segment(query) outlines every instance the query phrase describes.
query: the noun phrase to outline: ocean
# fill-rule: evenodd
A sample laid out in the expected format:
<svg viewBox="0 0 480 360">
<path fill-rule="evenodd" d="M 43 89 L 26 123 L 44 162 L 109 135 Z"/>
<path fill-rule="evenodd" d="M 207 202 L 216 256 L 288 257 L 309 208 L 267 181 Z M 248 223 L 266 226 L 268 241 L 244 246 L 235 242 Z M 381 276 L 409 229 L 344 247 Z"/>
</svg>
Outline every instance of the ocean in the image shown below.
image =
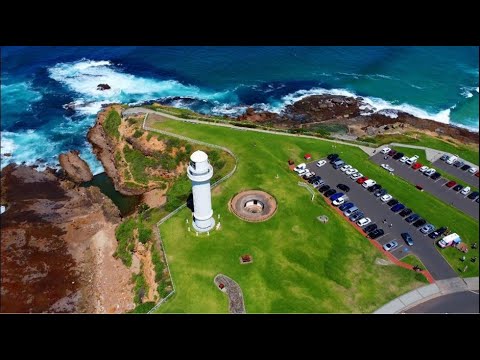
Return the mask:
<svg viewBox="0 0 480 360">
<path fill-rule="evenodd" d="M 92 153 L 86 134 L 102 104 L 114 102 L 131 103 L 160 99 L 173 106 L 186 107 L 203 113 L 237 115 L 250 106 L 279 113 L 288 104 L 312 94 L 360 95 L 378 111 L 387 108 L 402 110 L 417 116 L 468 128 L 479 132 L 479 47 L 473 47 L 188 47 L 113 47 L 97 46 L 93 47 L 1 47 L 1 168 L 12 162 L 39 165 L 39 169 L 58 164 L 58 153 L 77 148 L 96 175 L 104 170 Z M 112 89 L 105 91 L 96 90 L 99 83 L 108 83 Z M 68 110 L 64 106 L 70 103 L 76 104 L 76 111 Z"/>
</svg>

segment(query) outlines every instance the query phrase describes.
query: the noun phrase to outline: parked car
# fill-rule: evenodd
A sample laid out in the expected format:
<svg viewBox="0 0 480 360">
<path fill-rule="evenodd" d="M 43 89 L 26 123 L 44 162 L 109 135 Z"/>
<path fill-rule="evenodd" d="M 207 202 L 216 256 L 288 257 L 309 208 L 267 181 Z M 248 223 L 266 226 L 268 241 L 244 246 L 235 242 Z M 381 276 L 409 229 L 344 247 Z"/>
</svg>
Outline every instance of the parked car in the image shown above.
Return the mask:
<svg viewBox="0 0 480 360">
<path fill-rule="evenodd" d="M 386 202 L 390 201 L 393 197 L 393 196 L 389 194 L 386 194 L 384 195 L 380 198 L 382 202 Z"/>
<path fill-rule="evenodd" d="M 401 235 L 405 242 L 410 246 L 411 246 L 415 243 L 413 243 L 413 239 L 409 233 L 405 232 L 406 233 L 401 233 Z"/>
<path fill-rule="evenodd" d="M 337 192 L 336 191 L 335 189 L 330 189 L 326 191 L 322 194 L 326 197 L 329 197 Z"/>
<path fill-rule="evenodd" d="M 318 161 L 316 165 L 319 167 L 325 166 L 324 165 L 328 162 L 325 160 L 322 160 Z"/>
<path fill-rule="evenodd" d="M 470 191 L 472 189 L 468 186 L 466 186 L 463 190 L 462 189 L 460 193 L 463 195 L 467 195 Z"/>
<path fill-rule="evenodd" d="M 396 213 L 397 212 L 398 212 L 404 209 L 405 207 L 406 206 L 400 203 L 398 203 L 396 204 L 391 207 L 391 211 Z"/>
<path fill-rule="evenodd" d="M 381 164 L 381 167 L 390 172 L 393 172 L 394 170 L 390 165 L 386 164 Z"/>
<path fill-rule="evenodd" d="M 431 179 L 434 180 L 436 180 L 441 177 L 441 173 L 437 172 L 435 172 L 432 176 L 431 174 Z"/>
<path fill-rule="evenodd" d="M 324 184 L 324 181 L 322 180 L 318 180 L 316 181 L 312 184 L 314 188 L 318 188 Z"/>
<path fill-rule="evenodd" d="M 459 160 L 459 161 L 454 162 L 453 166 L 458 168 L 459 167 L 460 167 L 464 165 L 464 162 Z"/>
<path fill-rule="evenodd" d="M 440 160 L 445 161 L 449 158 L 449 155 L 447 154 L 445 154 L 441 156 Z"/>
<path fill-rule="evenodd" d="M 418 155 L 414 155 L 414 156 L 406 160 L 406 164 L 409 165 L 411 165 L 417 161 L 419 157 Z"/>
<path fill-rule="evenodd" d="M 317 181 L 321 180 L 321 177 L 317 175 L 313 177 L 309 179 L 308 178 L 308 182 L 312 184 Z"/>
<path fill-rule="evenodd" d="M 434 229 L 435 231 L 435 226 L 432 224 L 427 224 L 423 226 L 420 229 L 420 231 L 424 234 L 426 234 L 432 232 Z"/>
<path fill-rule="evenodd" d="M 386 147 L 382 149 L 381 152 L 382 154 L 386 154 L 390 151 L 392 150 L 388 147 Z"/>
<path fill-rule="evenodd" d="M 323 186 L 319 187 L 318 191 L 322 193 L 328 191 L 326 190 L 330 190 L 330 186 L 325 184 L 326 185 L 321 185 Z"/>
<path fill-rule="evenodd" d="M 358 207 L 354 206 L 350 208 L 345 211 L 344 210 L 344 215 L 348 217 L 349 217 L 354 213 L 358 211 L 359 211 Z"/>
<path fill-rule="evenodd" d="M 430 167 L 425 166 L 421 166 L 419 169 L 419 171 L 423 173 L 424 172 L 430 169 L 428 168 Z"/>
<path fill-rule="evenodd" d="M 340 156 L 337 154 L 329 154 L 327 157 L 327 159 L 331 161 L 332 160 L 337 158 Z"/>
<path fill-rule="evenodd" d="M 347 164 L 345 165 L 344 165 L 339 169 L 343 172 L 344 172 L 352 168 L 352 166 Z"/>
<path fill-rule="evenodd" d="M 452 190 L 457 191 L 457 192 L 461 190 L 462 188 L 463 190 L 463 186 L 459 184 L 458 184 L 452 188 Z"/>
<path fill-rule="evenodd" d="M 433 175 L 435 172 L 436 174 L 436 170 L 432 168 L 424 172 L 424 175 L 429 176 L 429 177 Z"/>
<path fill-rule="evenodd" d="M 349 192 L 350 190 L 350 188 L 346 185 L 342 184 L 338 184 L 337 187 L 338 188 L 341 190 L 346 191 L 344 192 Z"/>
<path fill-rule="evenodd" d="M 419 219 L 420 219 L 420 215 L 416 214 L 412 214 L 405 218 L 405 220 L 406 222 L 411 223 Z"/>
<path fill-rule="evenodd" d="M 467 171 L 473 174 L 474 174 L 479 170 L 475 167 L 472 167 Z"/>
<path fill-rule="evenodd" d="M 399 161 L 403 163 L 405 163 L 408 159 L 408 157 L 404 156 L 402 157 L 401 157 Z"/>
<path fill-rule="evenodd" d="M 383 245 L 383 249 L 386 251 L 391 251 L 398 247 L 398 242 L 395 240 L 393 240 Z"/>
<path fill-rule="evenodd" d="M 356 180 L 358 181 L 355 181 L 359 184 L 363 184 L 367 179 L 368 181 L 368 177 L 364 176 L 362 177 Z"/>
<path fill-rule="evenodd" d="M 397 160 L 403 157 L 404 155 L 405 154 L 401 152 L 397 152 L 392 158 L 396 160 Z"/>
<path fill-rule="evenodd" d="M 420 163 L 415 163 L 412 165 L 412 169 L 415 170 L 416 170 L 422 167 L 423 165 Z"/>
<path fill-rule="evenodd" d="M 353 174 L 349 177 L 353 180 L 358 180 L 358 179 L 363 177 L 363 174 L 359 173 L 355 173 Z"/>
<path fill-rule="evenodd" d="M 472 199 L 472 200 L 476 199 L 479 195 L 479 192 L 475 191 L 473 192 L 467 196 L 468 199 Z"/>
<path fill-rule="evenodd" d="M 387 205 L 391 207 L 392 206 L 396 205 L 400 202 L 399 201 L 395 199 L 392 199 L 388 201 L 387 204 Z"/>
<path fill-rule="evenodd" d="M 397 152 L 397 151 L 392 149 L 392 151 L 391 149 L 388 153 L 389 156 L 392 156 L 396 154 Z"/>
<path fill-rule="evenodd" d="M 419 219 L 412 224 L 413 226 L 418 228 L 419 227 L 424 225 L 428 222 L 424 219 Z"/>
<path fill-rule="evenodd" d="M 344 161 L 338 158 L 338 159 L 334 161 L 332 165 L 334 169 L 337 169 L 344 165 L 345 163 Z"/>
<path fill-rule="evenodd" d="M 428 234 L 428 235 L 431 239 L 435 239 L 442 235 L 447 229 L 446 227 L 442 227 L 438 229 Z"/>
<path fill-rule="evenodd" d="M 423 191 L 423 187 L 419 185 L 415 185 L 415 186 L 418 190 Z"/>
<path fill-rule="evenodd" d="M 367 179 L 369 180 L 364 181 L 362 185 L 364 188 L 368 188 L 376 184 L 376 181 L 371 179 Z"/>
<path fill-rule="evenodd" d="M 341 192 L 337 192 L 339 193 L 336 193 L 330 196 L 329 198 L 332 202 L 333 201 L 343 196 L 345 194 Z"/>
<path fill-rule="evenodd" d="M 368 237 L 372 238 L 370 239 L 375 239 L 383 235 L 384 235 L 384 230 L 378 228 L 368 233 Z"/>
<path fill-rule="evenodd" d="M 382 188 L 382 186 L 378 184 L 376 184 L 372 186 L 367 189 L 368 191 L 373 193 L 374 192 Z"/>
<path fill-rule="evenodd" d="M 354 213 L 350 216 L 349 215 L 349 220 L 353 222 L 354 222 L 364 217 L 365 215 L 362 211 L 358 211 Z"/>
<path fill-rule="evenodd" d="M 342 196 L 338 198 L 334 200 L 333 200 L 332 204 L 335 206 L 339 206 L 345 203 L 346 200 L 344 196 Z"/>
<path fill-rule="evenodd" d="M 466 164 L 464 165 L 460 168 L 460 169 L 464 171 L 466 171 L 470 169 L 471 167 L 470 165 Z"/>
<path fill-rule="evenodd" d="M 354 206 L 354 203 L 350 202 L 346 202 L 348 203 L 345 203 L 338 208 L 342 211 L 344 211 Z"/>
<path fill-rule="evenodd" d="M 361 218 L 361 219 L 357 221 L 357 225 L 362 227 L 368 225 L 370 222 L 371 224 L 371 219 L 367 217 L 365 217 Z"/>
<path fill-rule="evenodd" d="M 476 177 L 480 177 L 480 171 L 478 171 L 474 174 Z"/>
<path fill-rule="evenodd" d="M 447 164 L 452 165 L 458 158 L 459 157 L 455 155 L 453 156 L 449 156 L 448 159 L 445 160 Z"/>
<path fill-rule="evenodd" d="M 450 188 L 456 185 L 456 182 L 454 181 L 450 181 L 446 183 L 446 186 Z"/>
<path fill-rule="evenodd" d="M 303 177 L 304 180 L 307 180 L 314 177 L 315 175 L 315 173 L 313 172 L 307 172 Z"/>
<path fill-rule="evenodd" d="M 407 208 L 403 209 L 402 211 L 400 211 L 399 215 L 403 217 L 410 215 L 413 211 L 409 208 Z"/>
<path fill-rule="evenodd" d="M 351 175 L 358 172 L 358 170 L 353 168 L 346 170 L 345 173 L 347 175 Z"/>
<path fill-rule="evenodd" d="M 380 189 L 374 192 L 374 196 L 377 197 L 381 197 L 387 194 L 387 189 L 383 188 L 384 189 Z"/>
<path fill-rule="evenodd" d="M 294 169 L 295 172 L 299 173 L 301 171 L 305 171 L 306 167 L 306 164 L 304 163 L 300 163 L 302 164 L 297 165 Z"/>
<path fill-rule="evenodd" d="M 365 233 L 369 233 L 373 231 L 378 227 L 377 225 L 373 223 L 374 224 L 370 224 L 364 227 L 363 230 Z"/>
</svg>

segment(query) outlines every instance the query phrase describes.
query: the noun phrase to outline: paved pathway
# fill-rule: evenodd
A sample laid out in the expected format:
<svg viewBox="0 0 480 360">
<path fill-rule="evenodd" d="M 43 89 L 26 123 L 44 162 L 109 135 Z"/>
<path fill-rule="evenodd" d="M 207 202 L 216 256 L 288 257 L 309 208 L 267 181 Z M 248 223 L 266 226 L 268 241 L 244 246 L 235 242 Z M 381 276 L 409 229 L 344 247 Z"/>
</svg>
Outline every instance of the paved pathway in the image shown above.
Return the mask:
<svg viewBox="0 0 480 360">
<path fill-rule="evenodd" d="M 450 294 L 458 293 L 468 291 L 479 291 L 479 277 L 462 279 L 458 277 L 453 278 L 444 280 L 440 280 L 435 283 L 413 290 L 395 299 L 375 311 L 374 314 L 387 314 L 400 313 L 436 298 Z"/>
<path fill-rule="evenodd" d="M 230 313 L 239 314 L 246 313 L 242 291 L 239 285 L 232 279 L 227 276 L 222 274 L 215 275 L 214 282 L 219 290 L 226 293 L 229 299 L 229 309 Z M 223 289 L 219 288 L 222 283 L 223 285 Z"/>
</svg>

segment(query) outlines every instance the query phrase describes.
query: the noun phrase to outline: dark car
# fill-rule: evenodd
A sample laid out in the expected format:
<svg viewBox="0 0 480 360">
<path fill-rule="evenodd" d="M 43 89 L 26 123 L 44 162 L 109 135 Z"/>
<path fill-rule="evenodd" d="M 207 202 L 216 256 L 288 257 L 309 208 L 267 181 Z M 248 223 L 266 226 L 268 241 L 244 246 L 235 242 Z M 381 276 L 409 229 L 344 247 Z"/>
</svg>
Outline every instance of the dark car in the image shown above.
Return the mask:
<svg viewBox="0 0 480 360">
<path fill-rule="evenodd" d="M 318 188 L 319 192 L 323 193 L 327 191 L 328 190 L 330 190 L 330 186 L 328 185 L 325 185 L 321 186 L 319 189 Z"/>
<path fill-rule="evenodd" d="M 440 159 L 440 160 L 444 161 L 448 159 L 449 157 L 449 155 L 448 154 L 444 154 Z"/>
<path fill-rule="evenodd" d="M 331 160 L 330 159 L 330 164 L 333 164 L 338 161 L 341 161 L 341 158 L 339 157 L 337 157 L 335 158 Z"/>
<path fill-rule="evenodd" d="M 339 157 L 339 155 L 337 154 L 329 154 L 327 157 L 327 159 L 331 161 L 332 160 L 333 160 Z"/>
<path fill-rule="evenodd" d="M 387 189 L 381 189 L 377 190 L 374 194 L 374 196 L 379 197 L 383 196 L 383 195 L 387 194 Z"/>
<path fill-rule="evenodd" d="M 389 156 L 392 156 L 396 154 L 397 152 L 397 151 L 392 149 L 392 151 L 391 149 L 388 153 Z"/>
<path fill-rule="evenodd" d="M 442 227 L 434 231 L 427 235 L 432 239 L 435 239 L 442 235 L 447 229 L 446 227 Z"/>
<path fill-rule="evenodd" d="M 354 203 L 350 202 L 346 202 L 348 203 L 345 203 L 341 205 L 340 204 L 339 210 L 344 211 L 354 206 Z"/>
<path fill-rule="evenodd" d="M 374 192 L 382 188 L 383 187 L 379 184 L 376 184 L 366 189 L 368 190 L 368 191 L 373 193 Z"/>
<path fill-rule="evenodd" d="M 414 245 L 413 244 L 413 239 L 409 233 L 401 233 L 401 235 L 405 242 L 410 246 Z"/>
<path fill-rule="evenodd" d="M 398 212 L 405 208 L 405 205 L 404 205 L 400 203 L 397 204 L 391 207 L 391 211 L 396 212 Z"/>
<path fill-rule="evenodd" d="M 457 191 L 457 192 L 461 190 L 462 188 L 463 190 L 463 186 L 459 184 L 458 184 L 451 190 Z"/>
<path fill-rule="evenodd" d="M 329 197 L 337 192 L 336 191 L 335 189 L 331 189 L 326 191 L 322 194 L 326 197 Z"/>
<path fill-rule="evenodd" d="M 363 228 L 363 231 L 366 233 L 368 233 L 373 231 L 379 227 L 375 224 L 370 224 Z"/>
<path fill-rule="evenodd" d="M 432 180 L 436 180 L 441 177 L 441 173 L 437 172 L 436 172 L 430 177 Z"/>
<path fill-rule="evenodd" d="M 387 202 L 387 205 L 391 207 L 392 206 L 396 205 L 400 202 L 399 201 L 395 199 L 391 199 L 391 200 Z"/>
<path fill-rule="evenodd" d="M 399 214 L 400 216 L 404 217 L 409 215 L 413 212 L 410 208 L 406 208 L 402 210 Z"/>
<path fill-rule="evenodd" d="M 403 157 L 404 155 L 405 154 L 401 152 L 397 152 L 392 158 L 396 160 L 397 160 Z"/>
<path fill-rule="evenodd" d="M 341 190 L 346 191 L 344 192 L 349 192 L 350 190 L 350 188 L 346 185 L 342 184 L 338 184 L 337 187 L 338 188 Z"/>
<path fill-rule="evenodd" d="M 473 192 L 467 196 L 467 198 L 472 199 L 472 200 L 478 197 L 479 193 L 480 192 L 475 191 Z"/>
<path fill-rule="evenodd" d="M 375 239 L 385 234 L 383 229 L 378 229 L 378 228 L 368 233 L 368 237 L 372 238 L 370 239 Z"/>
<path fill-rule="evenodd" d="M 462 166 L 461 169 L 461 170 L 465 171 L 470 169 L 472 167 L 466 164 Z"/>
<path fill-rule="evenodd" d="M 321 177 L 317 175 L 309 179 L 308 180 L 309 183 L 313 183 L 319 180 L 321 180 Z"/>
<path fill-rule="evenodd" d="M 356 212 L 349 217 L 349 220 L 353 222 L 354 222 L 364 217 L 365 215 L 362 211 L 358 211 Z"/>
<path fill-rule="evenodd" d="M 464 165 L 464 162 L 462 161 L 457 161 L 452 165 L 455 167 L 460 167 Z"/>
<path fill-rule="evenodd" d="M 412 224 L 413 226 L 418 228 L 419 227 L 424 225 L 428 222 L 424 219 L 419 219 Z"/>
<path fill-rule="evenodd" d="M 421 218 L 420 217 L 418 214 L 412 214 L 406 218 L 405 219 L 406 222 L 411 223 Z"/>
</svg>

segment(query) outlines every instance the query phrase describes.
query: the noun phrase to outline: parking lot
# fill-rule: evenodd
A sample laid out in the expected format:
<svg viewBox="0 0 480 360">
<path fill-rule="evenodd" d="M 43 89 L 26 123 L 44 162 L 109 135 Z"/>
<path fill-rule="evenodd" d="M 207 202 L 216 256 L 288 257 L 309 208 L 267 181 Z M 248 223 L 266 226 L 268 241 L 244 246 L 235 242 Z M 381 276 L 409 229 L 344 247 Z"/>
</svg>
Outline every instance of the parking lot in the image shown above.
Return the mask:
<svg viewBox="0 0 480 360">
<path fill-rule="evenodd" d="M 479 178 L 470 172 L 461 170 L 461 169 L 448 164 L 444 161 L 439 159 L 432 163 L 432 166 L 437 169 L 440 173 L 444 174 L 444 177 L 448 178 L 448 175 L 451 175 L 465 182 L 465 184 L 479 188 Z M 479 167 L 475 166 L 477 168 Z"/>
<path fill-rule="evenodd" d="M 399 214 L 391 212 L 389 206 L 353 180 L 340 169 L 336 170 L 328 163 L 319 168 L 315 162 L 308 163 L 307 168 L 323 178 L 321 179 L 332 188 L 336 188 L 339 183 L 344 184 L 350 187 L 350 191 L 346 193 L 351 201 L 368 217 L 381 228 L 385 231 L 384 235 L 376 239 L 382 246 L 386 243 L 392 240 L 397 240 L 399 246 L 391 252 L 396 258 L 400 259 L 411 253 L 415 254 L 423 263 L 434 279 L 445 279 L 457 276 L 455 272 L 439 253 L 435 247 L 434 241 L 407 222 Z M 409 232 L 414 240 L 414 246 L 408 246 L 401 237 L 401 232 Z M 355 226 L 347 217 L 344 220 Z M 317 191 L 318 196 L 323 197 L 323 194 Z M 386 224 L 382 223 L 386 218 Z M 435 224 L 440 227 L 443 224 Z"/>
<path fill-rule="evenodd" d="M 445 186 L 449 179 L 442 176 L 438 180 L 433 180 L 419 171 L 413 169 L 408 165 L 392 158 L 389 156 L 384 160 L 385 154 L 378 153 L 373 156 L 370 159 L 379 165 L 383 163 L 390 165 L 394 170 L 394 174 L 408 181 L 413 185 L 419 185 L 426 191 L 430 193 L 446 203 L 451 205 L 463 212 L 473 217 L 478 220 L 479 216 L 478 210 L 480 205 L 473 200 L 467 198 L 468 195 L 463 195 Z"/>
</svg>

